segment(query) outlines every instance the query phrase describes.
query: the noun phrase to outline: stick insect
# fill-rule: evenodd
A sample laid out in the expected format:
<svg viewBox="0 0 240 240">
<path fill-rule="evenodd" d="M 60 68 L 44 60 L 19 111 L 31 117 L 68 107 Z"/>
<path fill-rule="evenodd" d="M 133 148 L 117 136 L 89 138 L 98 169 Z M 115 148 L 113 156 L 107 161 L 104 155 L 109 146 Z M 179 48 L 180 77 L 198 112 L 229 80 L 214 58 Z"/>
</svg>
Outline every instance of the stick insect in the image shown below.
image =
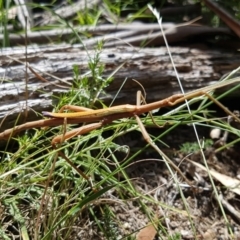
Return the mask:
<svg viewBox="0 0 240 240">
<path fill-rule="evenodd" d="M 101 109 L 95 110 L 78 106 L 68 105 L 63 106 L 58 113 L 48 112 L 43 112 L 43 116 L 50 118 L 36 121 L 29 122 L 19 125 L 0 133 L 0 139 L 8 139 L 19 132 L 27 129 L 56 126 L 65 124 L 88 123 L 88 124 L 72 130 L 63 134 L 54 137 L 51 142 L 53 148 L 57 150 L 61 157 L 62 157 L 83 177 L 88 180 L 90 179 L 71 162 L 61 151 L 57 149 L 57 145 L 76 136 L 89 133 L 95 129 L 99 128 L 116 120 L 124 118 L 135 117 L 144 138 L 147 142 L 163 156 L 164 154 L 152 141 L 139 117 L 142 114 L 157 109 L 168 106 L 173 106 L 187 100 L 201 96 L 205 96 L 223 108 L 228 115 L 232 115 L 236 121 L 240 122 L 240 120 L 219 102 L 211 96 L 210 92 L 216 89 L 221 88 L 230 84 L 236 84 L 240 82 L 240 77 L 238 77 L 227 81 L 223 81 L 185 94 L 175 94 L 165 99 L 144 105 L 140 105 L 140 92 L 137 93 L 137 105 L 131 105 L 127 104 Z M 181 173 L 181 172 L 173 163 L 169 163 L 185 178 Z M 65 110 L 70 110 L 74 112 L 65 112 Z"/>
</svg>

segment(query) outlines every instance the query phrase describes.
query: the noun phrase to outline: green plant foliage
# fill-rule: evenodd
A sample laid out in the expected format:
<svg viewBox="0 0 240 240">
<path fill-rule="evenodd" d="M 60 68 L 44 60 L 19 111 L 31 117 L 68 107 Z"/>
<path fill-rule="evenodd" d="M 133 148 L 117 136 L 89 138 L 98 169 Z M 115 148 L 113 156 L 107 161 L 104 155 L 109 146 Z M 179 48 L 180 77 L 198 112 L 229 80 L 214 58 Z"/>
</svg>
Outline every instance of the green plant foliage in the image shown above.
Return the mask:
<svg viewBox="0 0 240 240">
<path fill-rule="evenodd" d="M 139 164 L 135 160 L 147 161 L 146 157 L 153 153 L 156 154 L 155 149 L 149 147 L 147 143 L 142 146 L 138 145 L 134 148 L 127 146 L 126 140 L 121 138 L 129 133 L 137 134 L 135 140 L 138 144 L 142 135 L 135 118 L 117 120 L 85 135 L 75 136 L 70 140 L 57 145 L 57 150 L 51 147 L 51 140 L 56 136 L 79 127 L 77 124 L 73 125 L 67 124 L 67 119 L 64 126 L 41 129 L 32 129 L 14 138 L 16 145 L 9 141 L 5 149 L 1 149 L 0 180 L 0 239 L 14 239 L 13 232 L 21 239 L 75 239 L 76 234 L 86 226 L 89 232 L 97 232 L 102 239 L 118 239 L 120 231 L 124 232 L 122 239 L 134 239 L 134 232 L 126 233 L 126 226 L 120 221 L 111 207 L 114 203 L 121 209 L 131 206 L 157 226 L 158 235 L 170 240 L 177 240 L 182 238 L 178 232 L 170 236 L 162 218 L 156 218 L 156 209 L 167 210 L 166 213 L 173 211 L 182 215 L 182 209 L 173 208 L 170 204 L 165 204 L 157 199 L 157 194 L 153 197 L 150 191 L 142 192 L 136 187 L 135 182 L 142 180 L 142 175 L 132 180 L 125 170 L 130 166 Z M 95 108 L 97 104 L 106 107 L 99 99 L 100 94 L 104 94 L 105 90 L 113 80 L 112 76 L 104 77 L 104 66 L 101 62 L 100 55 L 105 42 L 99 42 L 95 48 L 94 53 L 89 54 L 88 49 L 84 46 L 89 58 L 88 67 L 88 73 L 83 75 L 78 65 L 73 65 L 74 84 L 70 90 L 59 97 L 55 96 L 58 102 L 55 108 L 59 109 L 64 105 L 69 104 Z M 211 103 L 205 95 L 188 101 L 191 107 L 198 102 L 198 107 L 189 114 L 185 103 L 171 110 L 160 116 L 154 116 L 154 122 L 149 115 L 140 116 L 145 127 L 165 126 L 159 135 L 150 135 L 153 146 L 162 147 L 168 147 L 161 139 L 169 134 L 176 128 L 182 125 L 190 125 L 194 124 L 211 128 L 216 126 L 233 134 L 239 138 L 240 134 L 238 130 L 220 119 L 213 118 L 208 108 Z M 109 21 L 115 23 L 122 21 L 127 22 L 142 18 L 153 18 L 146 13 L 146 1 L 136 1 L 104 0 L 102 5 L 109 14 Z M 98 8 L 79 12 L 76 18 L 66 21 L 55 14 L 50 5 L 54 5 L 54 0 L 47 6 L 34 5 L 42 8 L 58 18 L 59 22 L 54 26 L 44 26 L 49 29 L 67 27 L 71 30 L 76 42 L 82 43 L 82 39 L 74 27 L 80 25 L 96 25 L 103 17 L 103 8 Z M 0 22 L 4 36 L 4 40 L 1 47 L 9 46 L 7 26 L 8 20 L 8 11 L 11 6 L 12 1 L 0 1 Z M 81 169 L 91 180 L 93 187 L 91 188 L 88 181 L 80 176 L 59 154 L 58 149 L 63 152 L 77 168 Z M 201 146 L 195 143 L 185 142 L 180 148 L 180 152 L 189 153 L 199 151 Z M 240 4 L 228 1 L 227 6 L 235 11 Z M 181 201 L 185 202 L 185 197 L 181 194 L 181 188 L 176 184 L 176 195 L 181 195 Z M 207 148 L 212 145 L 212 140 L 206 139 L 203 146 Z M 189 221 L 192 225 L 192 231 L 196 232 L 192 219 L 189 213 Z M 159 154 L 156 161 L 163 163 L 163 155 Z M 187 1 L 173 1 L 182 4 Z M 212 23 L 218 25 L 218 19 Z M 172 173 L 171 177 L 174 179 L 176 174 Z M 69 5 L 74 1 L 68 0 Z M 230 93 L 226 91 L 223 96 Z M 91 34 L 85 33 L 85 37 Z M 188 212 L 184 210 L 184 215 Z M 135 229 L 136 233 L 140 229 Z"/>
<path fill-rule="evenodd" d="M 187 142 L 183 143 L 180 147 L 180 151 L 187 154 L 199 151 L 199 146 L 197 142 Z M 205 140 L 204 141 L 204 148 L 206 149 L 212 146 L 213 142 L 211 139 L 207 139 Z"/>
</svg>

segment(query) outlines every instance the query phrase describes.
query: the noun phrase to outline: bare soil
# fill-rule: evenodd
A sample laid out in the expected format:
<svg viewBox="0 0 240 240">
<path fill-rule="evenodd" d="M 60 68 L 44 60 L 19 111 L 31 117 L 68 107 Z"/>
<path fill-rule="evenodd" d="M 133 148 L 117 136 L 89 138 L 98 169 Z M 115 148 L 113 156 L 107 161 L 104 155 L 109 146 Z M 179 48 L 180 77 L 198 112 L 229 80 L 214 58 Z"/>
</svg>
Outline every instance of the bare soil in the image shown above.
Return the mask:
<svg viewBox="0 0 240 240">
<path fill-rule="evenodd" d="M 176 185 L 166 166 L 158 155 L 151 148 L 147 148 L 143 155 L 137 159 L 127 170 L 127 172 L 136 190 L 144 196 L 152 197 L 157 202 L 153 202 L 141 199 L 147 206 L 147 212 L 154 213 L 153 219 L 157 222 L 158 229 L 164 229 L 155 234 L 155 238 L 151 238 L 149 233 L 143 238 L 136 239 L 170 239 L 170 236 L 179 236 L 171 239 L 219 239 L 223 240 L 232 239 L 240 239 L 240 222 L 239 213 L 240 207 L 239 196 L 228 189 L 216 180 L 214 180 L 218 193 L 218 197 L 223 205 L 223 207 L 230 225 L 226 224 L 217 200 L 214 193 L 208 174 L 204 171 L 193 166 L 187 159 L 190 159 L 204 165 L 201 153 L 197 151 L 188 154 L 184 153 L 179 150 L 180 146 L 185 142 L 196 142 L 196 138 L 193 131 L 192 127 L 184 126 L 176 129 L 162 139 L 170 148 L 162 147 L 162 149 L 181 170 L 191 183 L 191 186 L 178 176 L 179 186 Z M 118 235 L 117 239 L 128 239 L 129 236 L 136 236 L 139 232 L 139 230 L 149 225 L 149 219 L 146 213 L 146 209 L 140 207 L 139 199 L 132 199 L 126 194 L 126 201 L 119 197 L 119 192 L 113 190 L 107 193 L 106 198 L 109 199 L 107 203 L 102 200 L 96 205 L 96 209 L 99 209 L 99 217 L 102 222 L 106 232 L 110 235 L 108 239 L 112 239 L 113 233 Z M 212 145 L 206 148 L 204 152 L 209 168 L 233 178 L 239 178 L 239 146 L 227 148 L 219 153 L 215 152 L 218 146 L 215 141 Z M 82 229 L 81 236 L 76 233 L 73 239 L 106 239 L 107 235 L 103 235 L 99 232 L 95 222 L 89 220 L 82 220 L 78 225 L 85 226 L 88 221 L 87 229 Z M 129 136 L 124 136 L 123 142 L 129 142 L 132 148 L 141 146 L 140 136 L 136 133 Z M 209 138 L 209 129 L 203 128 L 198 128 L 200 137 Z M 115 216 L 108 218 L 105 211 L 100 211 L 106 208 L 107 204 Z M 163 130 L 151 129 L 151 133 L 159 134 Z M 183 200 L 178 187 L 180 187 L 184 195 L 185 203 Z M 105 214 L 101 216 L 101 212 L 105 212 Z M 142 144 L 146 144 L 143 139 Z M 123 197 L 126 193 L 122 192 Z"/>
</svg>

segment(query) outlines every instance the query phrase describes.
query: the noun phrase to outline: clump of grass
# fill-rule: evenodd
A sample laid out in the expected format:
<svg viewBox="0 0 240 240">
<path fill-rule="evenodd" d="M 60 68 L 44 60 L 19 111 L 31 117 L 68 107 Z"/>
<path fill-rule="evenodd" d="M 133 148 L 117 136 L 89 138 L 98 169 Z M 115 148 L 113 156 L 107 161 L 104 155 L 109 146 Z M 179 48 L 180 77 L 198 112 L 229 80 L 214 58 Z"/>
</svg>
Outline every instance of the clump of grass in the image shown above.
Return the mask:
<svg viewBox="0 0 240 240">
<path fill-rule="evenodd" d="M 46 130 L 42 129 L 28 132 L 24 136 L 16 138 L 19 144 L 18 150 L 13 153 L 7 151 L 3 152 L 0 177 L 1 193 L 0 203 L 5 217 L 1 221 L 0 233 L 3 239 L 8 239 L 12 231 L 9 226 L 11 222 L 16 232 L 26 239 L 50 239 L 56 234 L 65 240 L 76 234 L 74 226 L 79 223 L 78 231 L 89 219 L 93 219 L 93 223 L 89 228 L 99 231 L 106 239 L 116 239 L 117 234 L 122 234 L 121 222 L 115 212 L 109 207 L 110 203 L 128 204 L 133 201 L 143 215 L 146 215 L 151 222 L 155 222 L 155 212 L 149 208 L 149 204 L 155 206 L 166 208 L 170 207 L 137 190 L 126 172 L 128 165 L 145 151 L 146 147 L 142 148 L 130 155 L 127 147 L 123 148 L 121 144 L 116 143 L 115 140 L 127 133 L 140 129 L 134 119 L 119 119 L 111 124 L 95 130 L 86 135 L 76 137 L 70 141 L 65 142 L 58 146 L 74 164 L 92 178 L 94 189 L 89 188 L 88 181 L 77 174 L 66 161 L 58 156 L 57 151 L 52 149 L 50 143 L 53 136 L 64 133 L 62 128 L 56 127 Z M 77 66 L 73 66 L 75 78 L 75 85 L 66 95 L 61 97 L 58 108 L 65 104 L 83 105 L 92 108 L 99 95 L 110 82 L 111 78 L 104 79 L 102 76 L 104 69 L 99 57 L 102 45 L 96 49 L 96 54 L 89 62 L 90 77 L 85 76 L 81 79 L 81 74 Z M 152 136 L 154 144 L 159 144 L 161 137 L 169 133 L 180 124 L 205 124 L 209 122 L 206 117 L 208 103 L 205 98 L 198 98 L 201 103 L 198 109 L 188 114 L 185 109 L 187 104 L 179 105 L 178 110 L 170 111 L 162 116 L 154 118 L 156 123 L 162 124 L 168 121 L 168 129 L 157 137 Z M 157 223 L 159 232 L 165 236 L 169 234 L 159 219 Z M 143 121 L 146 127 L 154 125 L 150 117 L 145 117 Z M 199 147 L 185 146 L 186 150 L 196 151 Z M 212 120 L 211 125 L 219 125 L 220 121 Z M 67 126 L 68 131 L 75 126 Z M 106 227 L 111 228 L 111 231 L 107 231 Z M 172 212 L 178 210 L 171 208 Z M 121 152 L 123 157 L 118 157 Z"/>
<path fill-rule="evenodd" d="M 4 35 L 3 40 L 0 46 L 1 47 L 8 47 L 9 45 L 9 32 L 7 27 L 8 19 L 9 19 L 8 16 L 11 1 L 5 1 L 5 3 L 4 5 L 4 1 L 0 1 L 0 28 L 2 31 L 0 32 Z"/>
<path fill-rule="evenodd" d="M 147 193 L 143 193 L 136 188 L 126 172 L 126 168 L 147 149 L 147 145 L 129 156 L 129 148 L 115 141 L 127 133 L 140 130 L 135 120 L 131 119 L 120 119 L 100 129 L 95 130 L 86 135 L 76 137 L 70 141 L 62 143 L 59 148 L 74 164 L 92 178 L 94 189 L 91 189 L 86 180 L 77 174 L 65 160 L 58 156 L 57 151 L 52 149 L 50 144 L 52 137 L 58 134 L 62 134 L 64 130 L 60 127 L 30 131 L 21 137 L 16 137 L 19 147 L 14 153 L 7 151 L 2 152 L 0 172 L 0 183 L 1 187 L 0 206 L 2 214 L 0 229 L 0 236 L 4 239 L 10 239 L 14 234 L 19 235 L 24 239 L 51 239 L 56 236 L 60 239 L 70 239 L 83 229 L 87 225 L 85 232 L 97 231 L 108 239 L 115 239 L 124 232 L 123 221 L 121 222 L 110 206 L 114 203 L 126 207 L 131 203 L 135 207 L 152 222 L 156 223 L 159 232 L 164 236 L 169 236 L 168 239 L 181 239 L 177 233 L 171 237 L 159 218 L 156 220 L 156 213 L 149 205 L 178 212 L 177 210 L 160 202 Z M 99 95 L 112 81 L 111 77 L 106 79 L 102 78 L 104 69 L 99 56 L 104 43 L 99 43 L 94 56 L 89 59 L 89 76 L 82 76 L 78 66 L 73 66 L 75 81 L 74 87 L 65 95 L 60 97 L 57 109 L 66 104 L 80 105 L 93 108 L 98 99 Z M 156 123 L 163 125 L 167 120 L 169 128 L 157 137 L 152 136 L 154 144 L 159 145 L 161 137 L 169 133 L 180 124 L 203 124 L 211 126 L 205 116 L 208 104 L 204 99 L 199 99 L 202 103 L 198 109 L 186 114 L 186 105 L 179 106 L 180 111 L 170 112 L 160 117 L 154 117 Z M 154 126 L 152 119 L 148 116 L 143 119 L 145 126 Z M 195 146 L 184 146 L 187 150 L 195 151 L 200 148 Z M 211 125 L 219 125 L 224 123 L 213 119 Z M 125 234 L 129 239 L 133 238 L 131 233 Z M 76 126 L 67 126 L 68 131 Z"/>
</svg>

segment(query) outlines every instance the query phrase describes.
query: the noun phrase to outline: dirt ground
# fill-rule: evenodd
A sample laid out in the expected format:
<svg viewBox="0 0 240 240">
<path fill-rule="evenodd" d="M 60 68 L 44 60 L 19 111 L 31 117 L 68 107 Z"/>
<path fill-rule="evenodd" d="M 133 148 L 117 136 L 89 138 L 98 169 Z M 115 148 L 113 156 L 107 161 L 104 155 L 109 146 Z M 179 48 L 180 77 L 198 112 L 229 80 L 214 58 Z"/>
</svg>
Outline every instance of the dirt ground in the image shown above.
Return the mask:
<svg viewBox="0 0 240 240">
<path fill-rule="evenodd" d="M 146 149 L 146 155 L 135 164 L 133 164 L 127 170 L 128 174 L 137 190 L 145 196 L 150 196 L 157 202 L 163 204 L 155 204 L 145 200 L 149 213 L 154 211 L 156 221 L 158 218 L 158 226 L 161 225 L 166 231 L 161 231 L 152 238 L 147 233 L 146 238 L 140 237 L 136 239 L 208 239 L 216 239 L 220 240 L 235 239 L 240 239 L 240 216 L 239 211 L 240 207 L 239 196 L 225 187 L 218 181 L 214 180 L 218 193 L 218 199 L 222 204 L 230 225 L 227 225 L 224 218 L 213 190 L 208 174 L 204 171 L 192 165 L 187 159 L 190 159 L 198 163 L 204 164 L 200 152 L 194 152 L 189 155 L 176 149 L 185 141 L 191 142 L 196 142 L 192 127 L 184 126 L 186 127 L 180 127 L 163 139 L 164 143 L 168 144 L 169 148 L 161 148 L 180 169 L 190 182 L 191 186 L 184 181 L 181 177 L 177 175 L 178 181 L 185 198 L 185 202 L 183 201 L 179 190 L 166 167 L 166 165 L 160 160 L 159 155 L 150 149 Z M 109 203 L 110 209 L 114 212 L 116 221 L 106 222 L 107 230 L 111 237 L 111 229 L 118 233 L 119 237 L 116 239 L 132 239 L 125 236 L 133 233 L 137 234 L 136 229 L 140 229 L 149 224 L 149 218 L 139 206 L 138 199 L 123 201 L 119 200 L 116 192 L 112 191 L 106 196 L 114 201 Z M 204 152 L 209 168 L 233 178 L 239 178 L 239 152 L 238 147 L 232 147 L 218 153 L 215 152 L 216 148 L 214 142 L 211 146 L 207 147 Z M 106 234 L 104 237 L 95 232 L 97 226 L 91 225 L 92 231 L 82 231 L 86 233 L 80 236 L 82 237 L 86 234 L 86 239 L 106 239 Z M 209 129 L 200 129 L 199 133 L 201 137 L 209 138 Z M 102 216 L 102 220 L 106 221 L 106 216 Z M 189 209 L 187 214 L 186 207 Z M 176 236 L 171 238 L 168 236 Z"/>
</svg>

